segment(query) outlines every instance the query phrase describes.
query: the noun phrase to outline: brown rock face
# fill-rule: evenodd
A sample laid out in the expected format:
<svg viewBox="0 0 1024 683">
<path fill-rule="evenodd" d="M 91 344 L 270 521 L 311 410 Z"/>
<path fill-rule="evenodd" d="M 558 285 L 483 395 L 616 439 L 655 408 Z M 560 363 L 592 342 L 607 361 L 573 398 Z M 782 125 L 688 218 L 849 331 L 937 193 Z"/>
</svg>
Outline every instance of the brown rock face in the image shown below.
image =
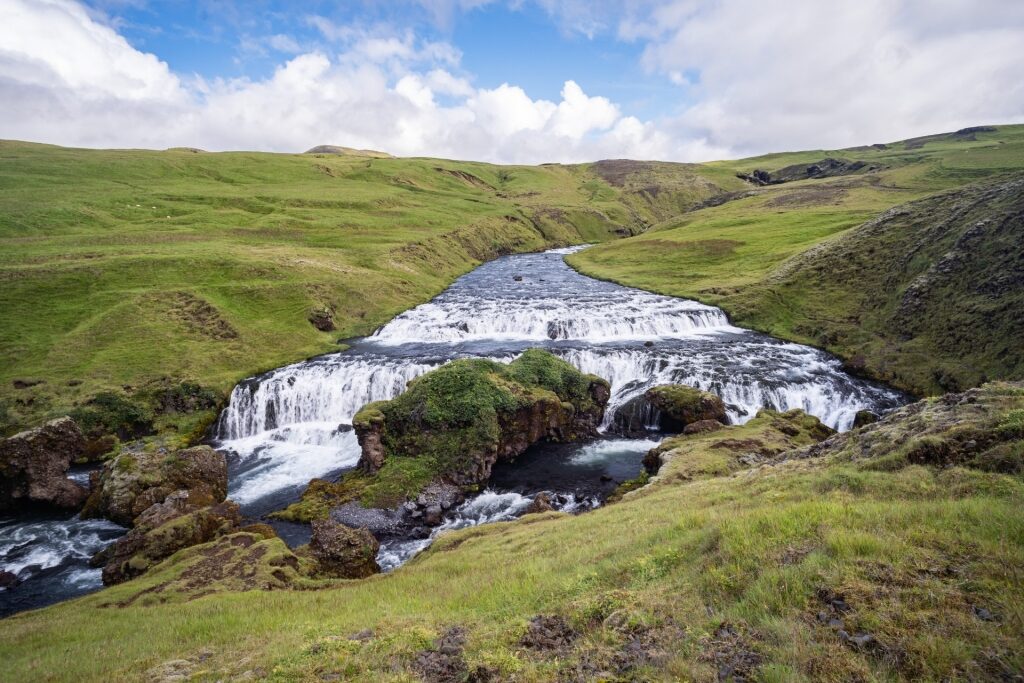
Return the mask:
<svg viewBox="0 0 1024 683">
<path fill-rule="evenodd" d="M 225 499 L 227 490 L 227 465 L 224 455 L 207 446 L 199 446 L 174 452 L 125 452 L 108 462 L 97 479 L 83 514 L 94 517 L 106 517 L 124 526 L 132 526 L 136 518 L 153 505 L 164 502 L 169 495 L 184 491 L 187 496 L 189 505 L 194 509 L 219 503 Z"/>
<path fill-rule="evenodd" d="M 0 512 L 27 503 L 43 504 L 69 509 L 79 508 L 88 496 L 87 490 L 66 477 L 67 470 L 72 462 L 82 456 L 85 450 L 85 438 L 77 425 L 70 417 L 62 417 L 37 428 L 25 431 L 0 441 Z"/>
<path fill-rule="evenodd" d="M 167 497 L 164 502 L 151 506 L 136 519 L 136 527 L 92 558 L 94 564 L 104 564 L 102 576 L 105 585 L 112 585 L 134 578 L 181 549 L 210 541 L 237 530 L 241 521 L 238 505 L 230 501 L 198 509 L 189 503 L 189 491 L 181 490 Z"/>
<path fill-rule="evenodd" d="M 310 554 L 319 564 L 318 576 L 334 578 L 363 578 L 380 572 L 380 568 L 376 561 L 379 543 L 366 529 L 353 529 L 332 520 L 313 520 L 312 525 L 313 532 L 309 547 Z"/>
</svg>

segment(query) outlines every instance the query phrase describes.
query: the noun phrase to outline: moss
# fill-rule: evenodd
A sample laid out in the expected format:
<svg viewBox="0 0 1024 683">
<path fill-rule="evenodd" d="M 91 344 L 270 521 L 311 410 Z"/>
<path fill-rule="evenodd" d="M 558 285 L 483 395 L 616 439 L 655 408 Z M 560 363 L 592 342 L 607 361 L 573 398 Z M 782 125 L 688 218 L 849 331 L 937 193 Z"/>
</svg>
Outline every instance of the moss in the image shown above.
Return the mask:
<svg viewBox="0 0 1024 683">
<path fill-rule="evenodd" d="M 94 438 L 115 433 L 120 439 L 129 439 L 153 433 L 153 416 L 147 407 L 121 394 L 113 392 L 102 392 L 89 399 L 85 405 L 71 411 L 70 415 L 79 425 L 86 435 Z"/>
<path fill-rule="evenodd" d="M 644 471 L 638 476 L 632 479 L 621 482 L 608 497 L 606 502 L 610 504 L 619 501 L 629 492 L 639 489 L 648 484 L 650 480 L 650 476 L 648 472 Z"/>
</svg>

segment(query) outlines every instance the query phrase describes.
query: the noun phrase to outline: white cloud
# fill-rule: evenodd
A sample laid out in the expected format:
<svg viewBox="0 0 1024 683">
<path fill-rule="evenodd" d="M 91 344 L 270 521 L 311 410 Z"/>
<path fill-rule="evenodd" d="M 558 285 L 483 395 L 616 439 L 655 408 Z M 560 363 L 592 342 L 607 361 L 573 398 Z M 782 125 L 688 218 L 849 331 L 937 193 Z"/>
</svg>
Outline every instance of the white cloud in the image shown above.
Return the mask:
<svg viewBox="0 0 1024 683">
<path fill-rule="evenodd" d="M 1024 3 L 970 0 L 860 0 L 848 2 L 793 0 L 782 5 L 752 0 L 705 2 L 677 0 L 641 7 L 623 19 L 618 30 L 623 37 L 645 41 L 644 64 L 682 86 L 681 93 L 695 101 L 668 127 L 677 138 L 696 140 L 736 155 L 791 149 L 844 146 L 886 141 L 980 124 L 1024 121 Z"/>
<path fill-rule="evenodd" d="M 642 42 L 646 67 L 679 86 L 680 107 L 665 121 L 641 121 L 604 96 L 586 93 L 575 80 L 565 82 L 558 101 L 535 99 L 514 83 L 481 89 L 461 70 L 459 49 L 445 42 L 426 42 L 410 30 L 340 25 L 317 15 L 305 19 L 324 38 L 318 51 L 304 52 L 290 36 L 275 33 L 259 43 L 290 57 L 265 79 L 209 80 L 174 73 L 155 56 L 136 50 L 109 24 L 70 0 L 0 0 L 0 137 L 86 146 L 193 147 L 299 151 L 320 143 L 375 148 L 401 155 L 425 155 L 519 163 L 624 157 L 699 160 L 776 150 L 864 144 L 979 124 L 1024 120 L 1024 4 L 957 0 L 864 0 L 830 3 L 794 0 L 782 7 L 752 0 L 632 2 L 619 14 L 604 6 L 599 17 L 582 3 L 548 7 L 579 32 L 617 24 L 620 38 Z M 442 15 L 476 6 L 478 0 L 447 0 L 431 8 Z"/>
<path fill-rule="evenodd" d="M 135 49 L 109 27 L 96 23 L 80 6 L 67 0 L 5 0 L 0 21 L 0 99 L 9 104 L 0 109 L 0 136 L 72 145 L 153 147 L 194 146 L 212 150 L 239 149 L 298 151 L 323 143 L 382 149 L 400 155 L 426 155 L 510 162 L 579 161 L 604 156 L 666 156 L 668 140 L 650 125 L 622 116 L 617 106 L 604 97 L 587 95 L 575 81 L 565 82 L 560 102 L 532 98 L 521 88 L 507 83 L 492 89 L 476 88 L 457 72 L 461 53 L 446 43 L 420 41 L 411 31 L 396 33 L 339 26 L 319 16 L 307 19 L 339 51 L 300 53 L 282 64 L 267 79 L 204 80 L 197 77 L 181 80 L 156 58 Z M 273 36 L 266 44 L 283 52 L 298 47 L 285 36 Z"/>
</svg>

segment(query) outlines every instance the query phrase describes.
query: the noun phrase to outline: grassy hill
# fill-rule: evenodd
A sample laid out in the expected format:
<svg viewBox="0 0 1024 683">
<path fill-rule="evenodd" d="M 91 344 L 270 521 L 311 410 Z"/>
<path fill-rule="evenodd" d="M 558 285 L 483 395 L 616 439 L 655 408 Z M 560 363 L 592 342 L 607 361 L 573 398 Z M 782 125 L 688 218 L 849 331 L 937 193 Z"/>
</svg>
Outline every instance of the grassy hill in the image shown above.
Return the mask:
<svg viewBox="0 0 1024 683">
<path fill-rule="evenodd" d="M 437 294 L 457 276 L 497 255 L 608 239 L 637 232 L 666 214 L 666 201 L 676 211 L 722 191 L 714 182 L 724 174 L 693 165 L 675 165 L 660 194 L 656 179 L 639 188 L 615 186 L 583 166 L 508 167 L 430 159 L 395 159 L 335 154 L 205 153 L 197 150 L 139 151 L 82 150 L 0 141 L 0 406 L 0 433 L 70 410 L 101 392 L 115 391 L 149 411 L 153 394 L 190 381 L 223 395 L 243 376 L 337 348 L 339 339 L 369 333 L 394 315 Z M 189 432 L 197 418 L 167 416 L 157 426 Z"/>
<path fill-rule="evenodd" d="M 993 129 L 933 136 L 891 144 L 835 151 L 811 151 L 708 164 L 712 168 L 748 176 L 758 169 L 782 174 L 783 183 L 758 186 L 749 182 L 744 191 L 714 198 L 725 203 L 691 211 L 657 224 L 640 236 L 596 247 L 571 257 L 570 263 L 586 274 L 667 294 L 694 298 L 723 307 L 738 324 L 827 349 L 852 362 L 853 367 L 919 394 L 970 387 L 988 378 L 1024 376 L 1024 346 L 1020 345 L 1022 242 L 1024 235 L 1019 186 L 1000 186 L 1001 181 L 1024 177 L 1024 126 L 1003 126 Z M 936 296 L 914 326 L 894 313 L 910 288 L 955 251 L 957 243 L 979 221 L 994 217 L 1001 226 L 975 235 L 954 282 L 949 282 L 944 296 Z M 807 168 L 832 157 L 860 165 L 841 176 L 808 178 Z M 899 204 L 905 206 L 883 224 L 864 225 Z M 994 290 L 983 284 L 1000 277 L 1010 278 Z M 977 182 L 983 186 L 959 193 L 959 189 Z M 909 204 L 945 192 L 942 198 Z M 962 202 L 972 207 L 960 212 Z"/>
<path fill-rule="evenodd" d="M 649 485 L 626 495 L 622 501 L 580 516 L 546 513 L 446 534 L 423 555 L 391 574 L 309 590 L 248 591 L 204 595 L 218 587 L 195 577 L 235 563 L 246 548 L 185 550 L 142 577 L 71 602 L 5 619 L 0 639 L 5 681 L 177 680 L 512 681 L 712 681 L 717 679 L 786 681 L 1010 680 L 1024 672 L 1024 618 L 1020 601 L 1024 560 L 1024 389 L 1020 383 L 990 385 L 963 395 L 914 404 L 865 429 L 821 443 L 821 425 L 801 413 L 763 413 L 744 426 L 670 440 L 660 446 L 662 468 Z M 266 540 L 262 557 L 273 558 L 283 548 Z M 256 576 L 269 571 L 254 558 L 246 571 Z"/>
</svg>

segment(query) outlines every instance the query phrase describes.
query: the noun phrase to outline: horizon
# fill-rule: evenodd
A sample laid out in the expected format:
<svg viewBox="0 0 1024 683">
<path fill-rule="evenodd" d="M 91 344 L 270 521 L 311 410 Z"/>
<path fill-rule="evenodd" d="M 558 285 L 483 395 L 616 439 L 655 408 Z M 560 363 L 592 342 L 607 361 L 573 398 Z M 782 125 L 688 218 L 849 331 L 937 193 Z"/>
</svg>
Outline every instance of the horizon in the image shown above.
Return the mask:
<svg viewBox="0 0 1024 683">
<path fill-rule="evenodd" d="M 103 0 L 8 0 L 0 9 L 0 94 L 9 104 L 0 115 L 0 138 L 95 149 L 195 147 L 206 151 L 294 152 L 323 144 L 378 150 L 400 157 L 430 157 L 504 164 L 576 163 L 615 158 L 688 162 L 727 160 L 791 150 L 832 150 L 1024 120 L 1024 51 L 1024 6 L 996 2 L 873 2 L 834 6 L 802 1 L 784 15 L 749 1 L 597 3 L 399 0 L 351 5 L 318 2 L 309 7 L 273 0 L 243 6 L 233 2 L 165 4 Z"/>
</svg>

